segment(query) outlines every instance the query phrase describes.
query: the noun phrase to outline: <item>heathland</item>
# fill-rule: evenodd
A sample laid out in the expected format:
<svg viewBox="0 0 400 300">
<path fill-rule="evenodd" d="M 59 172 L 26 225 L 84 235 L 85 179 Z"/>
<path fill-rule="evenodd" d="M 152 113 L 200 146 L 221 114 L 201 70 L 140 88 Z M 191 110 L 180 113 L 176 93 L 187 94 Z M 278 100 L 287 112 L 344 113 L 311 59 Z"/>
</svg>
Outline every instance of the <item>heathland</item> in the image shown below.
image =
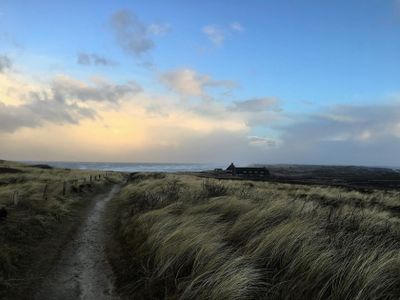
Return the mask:
<svg viewBox="0 0 400 300">
<path fill-rule="evenodd" d="M 128 183 L 110 204 L 108 214 L 114 235 L 108 244 L 108 255 L 116 273 L 118 290 L 127 298 L 139 299 L 400 299 L 400 192 L 396 190 L 353 190 L 348 188 L 317 185 L 305 185 L 268 182 L 222 180 L 201 178 L 189 175 L 143 174 L 132 174 Z"/>
<path fill-rule="evenodd" d="M 95 233 L 102 226 L 103 218 L 92 219 L 97 194 L 106 192 L 117 183 L 123 188 L 110 200 L 105 208 L 109 233 L 106 245 L 100 237 L 92 247 L 106 247 L 107 256 L 113 268 L 116 287 L 122 299 L 382 299 L 400 299 L 400 197 L 398 174 L 395 170 L 346 167 L 313 167 L 279 166 L 271 167 L 273 177 L 259 181 L 237 180 L 210 178 L 219 176 L 211 173 L 183 174 L 141 173 L 125 174 L 113 172 L 55 169 L 45 165 L 28 165 L 0 160 L 0 299 L 30 299 L 44 277 L 49 278 L 50 270 L 67 256 L 59 254 L 74 240 L 93 239 L 91 231 L 78 234 L 90 224 Z M 57 283 L 54 294 L 60 295 L 67 287 Z M 79 250 L 87 244 L 83 243 L 77 249 Z"/>
</svg>

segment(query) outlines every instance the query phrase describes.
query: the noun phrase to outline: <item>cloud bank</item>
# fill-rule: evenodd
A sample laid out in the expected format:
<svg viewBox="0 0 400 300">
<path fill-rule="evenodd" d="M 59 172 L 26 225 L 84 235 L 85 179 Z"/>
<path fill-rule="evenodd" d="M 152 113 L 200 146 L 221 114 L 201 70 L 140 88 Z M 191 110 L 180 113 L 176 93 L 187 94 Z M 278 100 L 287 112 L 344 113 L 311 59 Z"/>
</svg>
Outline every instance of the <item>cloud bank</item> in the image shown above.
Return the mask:
<svg viewBox="0 0 400 300">
<path fill-rule="evenodd" d="M 396 102 L 370 105 L 347 105 L 335 106 L 319 113 L 308 116 L 301 116 L 289 126 L 282 128 L 280 150 L 270 154 L 271 160 L 285 162 L 334 164 L 400 166 L 400 159 L 397 154 L 400 149 L 400 104 Z"/>
<path fill-rule="evenodd" d="M 47 123 L 64 124 L 79 124 L 82 119 L 96 119 L 99 115 L 90 103 L 110 103 L 116 106 L 128 96 L 136 95 L 142 91 L 141 87 L 133 81 L 122 84 L 115 84 L 99 78 L 93 80 L 90 84 L 65 76 L 58 76 L 52 80 L 48 87 L 40 87 L 35 91 L 31 91 L 26 94 L 22 92 L 19 97 L 23 104 L 6 104 L 0 101 L 0 132 L 13 132 L 23 127 L 34 128 L 43 126 Z"/>
<path fill-rule="evenodd" d="M 0 102 L 0 139 L 2 156 L 11 159 L 47 159 L 41 154 L 54 155 L 53 159 L 66 160 L 78 157 L 82 160 L 94 160 L 188 162 L 218 162 L 235 161 L 239 163 L 309 163 L 383 165 L 400 165 L 398 154 L 400 147 L 400 104 L 396 101 L 366 105 L 344 105 L 331 107 L 312 114 L 292 115 L 283 110 L 281 99 L 274 97 L 261 97 L 234 101 L 229 104 L 214 99 L 196 106 L 180 100 L 181 95 L 196 97 L 206 94 L 209 88 L 231 88 L 235 85 L 231 81 L 218 80 L 190 69 L 180 69 L 163 73 L 164 84 L 173 89 L 174 93 L 166 95 L 144 90 L 137 82 L 114 83 L 99 77 L 84 81 L 61 75 L 54 78 L 45 86 L 39 86 L 27 93 L 22 87 L 26 83 L 12 84 L 13 90 L 22 90 L 18 100 L 15 104 Z M 0 73 L 0 84 L 6 87 L 9 81 L 2 82 L 6 75 Z"/>
</svg>

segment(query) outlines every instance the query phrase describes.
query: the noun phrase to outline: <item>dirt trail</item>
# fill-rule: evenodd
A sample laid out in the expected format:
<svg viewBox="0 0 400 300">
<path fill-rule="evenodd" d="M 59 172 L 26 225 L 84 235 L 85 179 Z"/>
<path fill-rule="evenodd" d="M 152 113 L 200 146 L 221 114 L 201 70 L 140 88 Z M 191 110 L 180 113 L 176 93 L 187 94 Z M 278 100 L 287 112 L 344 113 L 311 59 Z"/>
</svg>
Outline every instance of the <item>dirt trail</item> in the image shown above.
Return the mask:
<svg viewBox="0 0 400 300">
<path fill-rule="evenodd" d="M 107 299 L 120 299 L 113 293 L 112 273 L 111 269 L 107 262 L 104 248 L 106 235 L 104 225 L 104 214 L 106 203 L 120 190 L 120 186 L 116 185 L 108 193 L 97 196 L 86 218 L 79 229 L 76 234 L 66 246 L 57 264 L 52 271 L 44 280 L 40 289 L 35 295 L 34 299 L 42 300 L 53 299 L 61 300 L 66 299 L 94 299 L 98 300 Z"/>
</svg>

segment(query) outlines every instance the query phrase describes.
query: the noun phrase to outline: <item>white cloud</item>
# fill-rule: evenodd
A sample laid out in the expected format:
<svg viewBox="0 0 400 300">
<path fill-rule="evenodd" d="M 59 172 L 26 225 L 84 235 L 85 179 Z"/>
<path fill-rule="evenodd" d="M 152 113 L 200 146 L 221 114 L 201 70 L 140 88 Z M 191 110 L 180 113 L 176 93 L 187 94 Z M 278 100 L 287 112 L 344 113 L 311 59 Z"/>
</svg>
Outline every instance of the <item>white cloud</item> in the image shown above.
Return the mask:
<svg viewBox="0 0 400 300">
<path fill-rule="evenodd" d="M 245 30 L 243 26 L 238 22 L 234 22 L 230 24 L 230 28 L 235 31 L 239 32 L 243 32 Z"/>
<path fill-rule="evenodd" d="M 175 70 L 163 73 L 160 77 L 160 81 L 172 90 L 183 96 L 207 96 L 205 89 L 214 87 L 219 88 L 217 87 L 224 88 L 230 90 L 238 86 L 234 81 L 226 80 L 216 80 L 209 76 L 200 74 L 193 70 L 188 68 L 184 69 Z"/>
<path fill-rule="evenodd" d="M 226 38 L 231 36 L 233 34 L 231 33 L 240 32 L 244 32 L 244 27 L 238 22 L 234 22 L 230 24 L 228 25 L 230 26 L 224 26 L 223 29 L 220 27 L 216 25 L 208 25 L 203 27 L 202 31 L 213 44 L 219 47 L 223 45 L 225 41 Z"/>
<path fill-rule="evenodd" d="M 151 34 L 159 36 L 165 35 L 167 33 L 171 30 L 171 28 L 170 24 L 162 23 L 152 23 L 154 24 L 150 24 L 147 28 L 148 32 Z"/>
<path fill-rule="evenodd" d="M 182 94 L 186 96 L 201 96 L 203 93 L 203 85 L 207 80 L 207 78 L 199 75 L 194 71 L 190 69 L 183 69 L 179 70 L 167 72 L 161 75 L 161 82 L 168 86 L 170 88 L 178 93 Z"/>
<path fill-rule="evenodd" d="M 225 39 L 225 35 L 223 31 L 216 26 L 214 25 L 208 25 L 204 27 L 203 28 L 203 33 L 207 36 L 209 40 L 217 46 L 222 46 L 222 43 L 223 45 Z"/>
</svg>

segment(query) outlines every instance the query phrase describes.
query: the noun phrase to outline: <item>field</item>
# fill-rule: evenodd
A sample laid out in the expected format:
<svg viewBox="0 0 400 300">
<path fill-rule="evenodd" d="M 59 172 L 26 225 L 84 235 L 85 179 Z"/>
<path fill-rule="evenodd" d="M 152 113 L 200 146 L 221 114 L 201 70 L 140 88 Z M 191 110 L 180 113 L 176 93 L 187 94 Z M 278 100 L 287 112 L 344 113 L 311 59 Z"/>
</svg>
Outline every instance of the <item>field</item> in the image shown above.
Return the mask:
<svg viewBox="0 0 400 300">
<path fill-rule="evenodd" d="M 102 191 L 112 183 L 121 181 L 123 176 L 119 173 L 62 169 L 52 169 L 45 165 L 31 166 L 14 162 L 0 161 L 0 298 L 15 299 L 15 291 L 21 292 L 35 284 L 51 265 L 56 258 L 58 251 L 62 249 L 69 236 L 79 224 L 79 218 L 85 209 L 93 195 Z"/>
<path fill-rule="evenodd" d="M 400 192 L 392 190 L 377 190 L 359 191 L 346 188 L 311 185 L 300 185 L 280 183 L 207 179 L 189 175 L 133 174 L 121 192 L 111 203 L 108 213 L 114 236 L 108 245 L 108 255 L 117 276 L 117 287 L 126 298 L 145 299 L 400 299 Z"/>
<path fill-rule="evenodd" d="M 295 165 L 285 164 L 283 165 L 254 165 L 257 166 L 265 166 L 269 170 L 271 175 L 267 180 L 273 182 L 313 185 L 325 185 L 342 187 L 359 190 L 379 189 L 383 190 L 400 188 L 400 168 L 369 167 L 357 166 L 333 166 L 311 165 Z M 211 177 L 221 179 L 228 179 L 232 176 L 222 172 L 206 171 L 196 175 L 201 175 L 205 177 Z"/>
</svg>

